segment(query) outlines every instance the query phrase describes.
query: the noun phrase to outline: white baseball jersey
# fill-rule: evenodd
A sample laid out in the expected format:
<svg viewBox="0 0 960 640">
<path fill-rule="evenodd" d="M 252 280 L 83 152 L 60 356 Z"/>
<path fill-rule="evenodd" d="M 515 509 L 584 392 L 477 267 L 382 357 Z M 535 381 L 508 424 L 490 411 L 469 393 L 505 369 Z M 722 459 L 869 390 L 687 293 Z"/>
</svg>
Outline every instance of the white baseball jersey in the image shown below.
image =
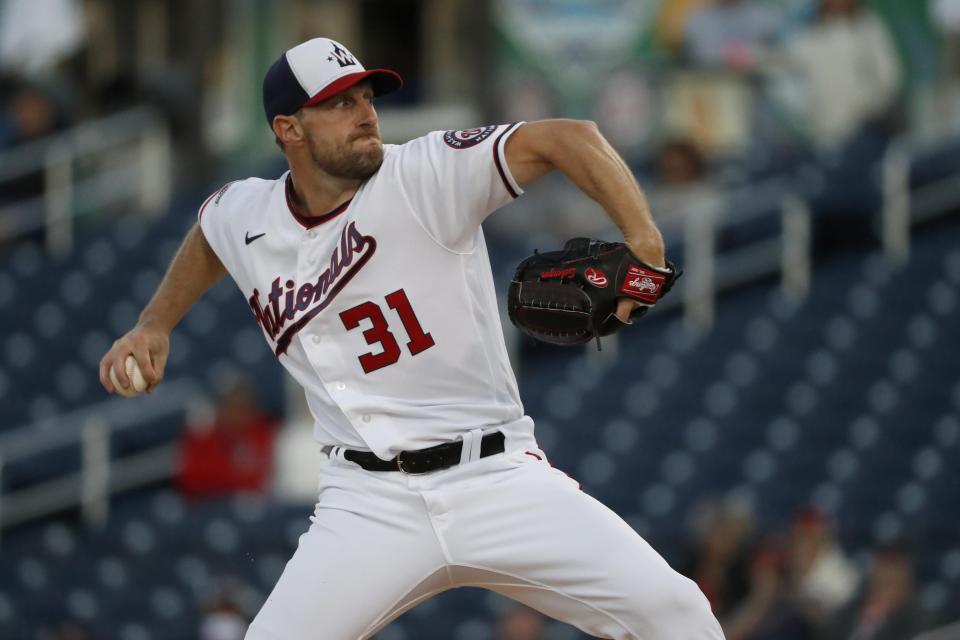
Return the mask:
<svg viewBox="0 0 960 640">
<path fill-rule="evenodd" d="M 532 435 L 533 422 L 525 416 L 503 339 L 489 259 L 480 225 L 486 216 L 522 193 L 504 159 L 504 144 L 520 123 L 449 132 L 434 132 L 402 145 L 385 145 L 383 165 L 348 202 L 323 216 L 306 218 L 293 205 L 289 172 L 275 180 L 249 179 L 228 184 L 207 199 L 198 212 L 202 233 L 244 294 L 270 348 L 304 389 L 315 423 L 314 436 L 319 443 L 371 450 L 383 458 L 453 440 L 469 430 L 495 428 Z"/>
</svg>

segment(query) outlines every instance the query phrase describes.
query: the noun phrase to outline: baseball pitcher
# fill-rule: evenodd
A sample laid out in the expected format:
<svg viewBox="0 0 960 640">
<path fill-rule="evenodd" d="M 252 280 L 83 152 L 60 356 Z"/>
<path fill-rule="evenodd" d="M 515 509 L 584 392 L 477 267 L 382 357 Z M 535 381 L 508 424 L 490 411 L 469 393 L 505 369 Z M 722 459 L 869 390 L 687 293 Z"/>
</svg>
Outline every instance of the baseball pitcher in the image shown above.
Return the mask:
<svg viewBox="0 0 960 640">
<path fill-rule="evenodd" d="M 316 509 L 298 547 L 247 633 L 248 640 L 353 640 L 368 638 L 404 612 L 440 592 L 465 585 L 491 589 L 600 638 L 647 640 L 715 640 L 724 636 L 697 585 L 677 573 L 624 521 L 551 465 L 535 439 L 533 420 L 525 415 L 505 347 L 481 221 L 547 173 L 558 170 L 607 211 L 626 239 L 615 271 L 603 273 L 602 260 L 614 251 L 605 243 L 573 242 L 567 252 L 598 260 L 581 269 L 577 255 L 518 287 L 516 316 L 538 337 L 560 336 L 560 343 L 580 343 L 621 327 L 654 302 L 674 276 L 643 195 L 628 168 L 591 122 L 555 120 L 433 132 L 402 145 L 383 145 L 373 99 L 401 87 L 401 77 L 387 69 L 366 70 L 342 43 L 316 37 L 285 52 L 267 71 L 262 87 L 266 119 L 290 165 L 277 180 L 251 178 L 226 184 L 208 198 L 137 325 L 104 354 L 99 379 L 108 392 L 126 392 L 132 383 L 124 361 L 132 355 L 149 391 L 162 380 L 170 332 L 191 306 L 227 272 L 235 280 L 269 348 L 305 390 L 317 441 L 324 451 Z M 558 325 L 536 305 L 556 289 L 582 279 L 585 287 L 610 287 L 609 311 L 595 321 Z M 582 300 L 576 314 L 596 313 Z"/>
</svg>

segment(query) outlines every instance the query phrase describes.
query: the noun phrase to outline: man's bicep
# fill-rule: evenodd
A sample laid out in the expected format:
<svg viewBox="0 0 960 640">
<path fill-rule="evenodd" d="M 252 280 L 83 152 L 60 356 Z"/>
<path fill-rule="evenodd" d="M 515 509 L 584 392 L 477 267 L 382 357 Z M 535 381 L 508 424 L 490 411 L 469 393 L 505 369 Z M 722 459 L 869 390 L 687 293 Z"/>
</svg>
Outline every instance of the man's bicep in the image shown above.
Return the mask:
<svg viewBox="0 0 960 640">
<path fill-rule="evenodd" d="M 227 269 L 209 242 L 199 220 L 189 231 L 184 242 L 184 246 L 194 248 L 191 252 L 198 260 L 202 261 L 206 278 L 212 285 L 218 281 L 227 273 Z"/>
<path fill-rule="evenodd" d="M 506 142 L 504 153 L 509 170 L 518 184 L 523 187 L 537 180 L 558 167 L 558 162 L 564 154 L 576 153 L 578 144 L 588 144 L 596 135 L 596 125 L 587 121 L 567 119 L 552 119 L 522 124 Z"/>
</svg>

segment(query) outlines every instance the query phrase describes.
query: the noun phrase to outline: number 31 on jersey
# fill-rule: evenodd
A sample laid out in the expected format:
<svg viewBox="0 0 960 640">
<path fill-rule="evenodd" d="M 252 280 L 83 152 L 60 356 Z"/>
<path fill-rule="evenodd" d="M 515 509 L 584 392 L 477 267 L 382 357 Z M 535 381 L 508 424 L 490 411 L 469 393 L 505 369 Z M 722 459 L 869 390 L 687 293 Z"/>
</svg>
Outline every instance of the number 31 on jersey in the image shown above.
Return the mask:
<svg viewBox="0 0 960 640">
<path fill-rule="evenodd" d="M 369 373 L 397 362 L 401 356 L 402 351 L 379 304 L 372 301 L 368 301 L 339 313 L 344 326 L 348 331 L 358 328 L 362 320 L 369 319 L 372 325 L 362 333 L 368 345 L 372 345 L 377 343 L 381 344 L 381 351 L 377 353 L 367 352 L 357 357 L 365 373 Z M 430 333 L 425 333 L 410 304 L 408 297 L 402 288 L 385 296 L 386 305 L 397 314 L 409 339 L 406 346 L 412 357 L 434 346 L 435 343 Z"/>
</svg>

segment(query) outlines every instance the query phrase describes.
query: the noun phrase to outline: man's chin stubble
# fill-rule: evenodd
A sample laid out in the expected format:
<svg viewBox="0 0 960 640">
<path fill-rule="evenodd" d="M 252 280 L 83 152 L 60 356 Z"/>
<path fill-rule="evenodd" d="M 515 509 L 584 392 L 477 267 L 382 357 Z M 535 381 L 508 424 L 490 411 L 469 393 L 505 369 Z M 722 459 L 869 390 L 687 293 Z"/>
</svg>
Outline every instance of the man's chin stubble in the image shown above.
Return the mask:
<svg viewBox="0 0 960 640">
<path fill-rule="evenodd" d="M 335 161 L 314 157 L 314 162 L 317 167 L 332 176 L 345 179 L 364 180 L 370 177 L 378 171 L 383 161 L 383 149 L 379 144 L 376 150 L 372 150 L 368 153 L 359 153 L 342 156 Z"/>
</svg>

